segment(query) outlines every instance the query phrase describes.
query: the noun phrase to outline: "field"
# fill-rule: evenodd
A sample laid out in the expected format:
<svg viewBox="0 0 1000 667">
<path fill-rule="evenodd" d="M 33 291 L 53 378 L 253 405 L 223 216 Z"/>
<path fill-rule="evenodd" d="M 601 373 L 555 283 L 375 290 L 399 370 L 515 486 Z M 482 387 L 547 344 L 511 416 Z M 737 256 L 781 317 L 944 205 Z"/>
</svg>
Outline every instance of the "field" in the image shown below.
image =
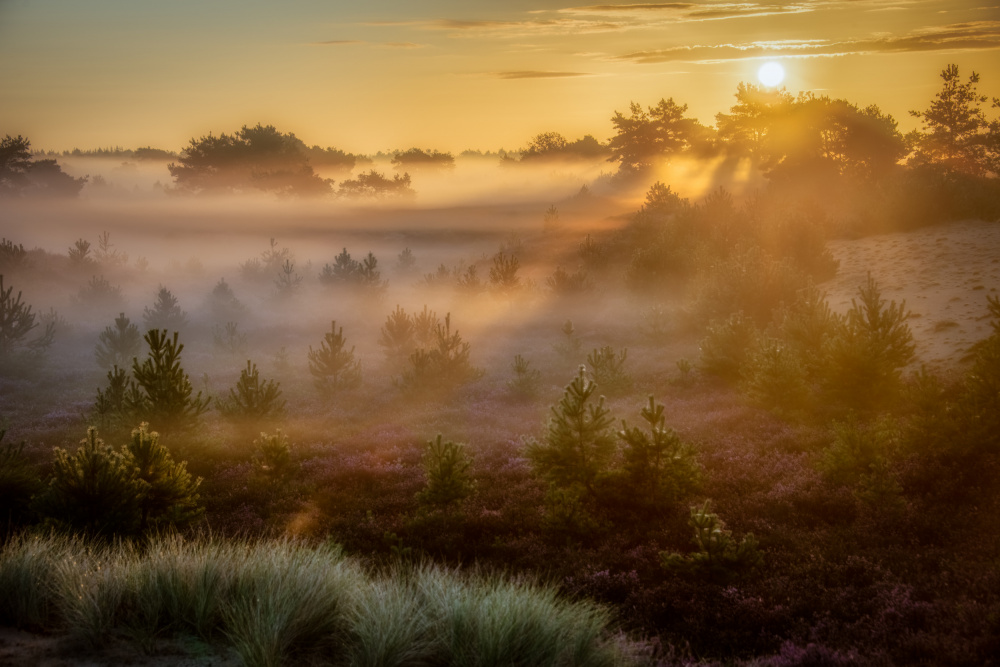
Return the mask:
<svg viewBox="0 0 1000 667">
<path fill-rule="evenodd" d="M 0 374 L 0 408 L 7 444 L 25 442 L 18 464 L 45 481 L 53 474 L 53 448 L 73 451 L 92 425 L 111 447 L 122 447 L 145 414 L 175 460 L 197 478 L 201 514 L 178 530 L 190 544 L 267 540 L 307 552 L 335 542 L 369 585 L 404 580 L 412 569 L 536 583 L 568 604 L 600 604 L 608 620 L 597 635 L 622 664 L 985 664 L 1000 652 L 1000 513 L 992 410 L 976 402 L 975 380 L 1000 321 L 989 305 L 1000 287 L 1000 226 L 969 220 L 895 231 L 846 231 L 746 193 L 727 194 L 706 183 L 681 204 L 647 187 L 613 190 L 590 170 L 548 172 L 548 199 L 500 171 L 505 191 L 432 194 L 416 203 L 346 207 L 277 200 L 241 201 L 116 196 L 67 205 L 14 203 L 1 213 L 5 238 L 26 251 L 4 254 L 1 274 L 55 335 L 43 352 L 17 347 Z M 270 663 L 243 650 L 230 630 L 199 635 L 165 620 L 146 640 L 121 621 L 82 635 L 65 608 L 54 602 L 47 615 L 28 621 L 5 608 L 0 663 L 96 664 L 73 658 L 78 651 L 109 663 L 188 664 Z M 167 320 L 184 347 L 179 359 L 195 394 L 212 398 L 203 414 L 175 423 L 160 413 L 96 408 L 111 378 L 95 356 L 101 333 L 122 313 L 139 327 Z M 582 441 L 580 471 L 552 459 L 554 410 L 581 366 L 606 398 L 605 453 Z M 871 277 L 884 305 L 906 303 L 898 327 L 912 333 L 913 353 L 877 357 L 845 348 L 851 315 Z M 284 410 L 266 414 L 224 405 L 250 361 L 263 381 L 279 383 Z M 80 530 L 66 514 L 12 496 L 8 531 Z M 615 433 L 640 425 L 650 396 L 662 407 L 669 447 L 654 451 Z M 462 445 L 447 488 L 431 484 L 436 463 L 427 446 L 438 437 Z M 439 325 L 395 348 L 385 341 L 396 309 Z M 341 332 L 350 361 L 325 375 L 310 372 L 310 358 Z M 693 541 L 694 524 L 713 518 L 725 523 L 708 543 Z M 777 241 L 789 215 L 815 234 Z M 817 328 L 811 343 L 789 324 L 805 312 Z M 359 264 L 349 280 L 333 269 L 339 257 Z M 825 295 L 831 314 L 820 313 L 809 284 Z M 449 357 L 419 366 L 419 349 Z M 309 660 L 341 659 L 309 645 Z M 163 289 L 182 312 L 166 314 Z M 82 258 L 78 238 L 91 244 Z"/>
</svg>

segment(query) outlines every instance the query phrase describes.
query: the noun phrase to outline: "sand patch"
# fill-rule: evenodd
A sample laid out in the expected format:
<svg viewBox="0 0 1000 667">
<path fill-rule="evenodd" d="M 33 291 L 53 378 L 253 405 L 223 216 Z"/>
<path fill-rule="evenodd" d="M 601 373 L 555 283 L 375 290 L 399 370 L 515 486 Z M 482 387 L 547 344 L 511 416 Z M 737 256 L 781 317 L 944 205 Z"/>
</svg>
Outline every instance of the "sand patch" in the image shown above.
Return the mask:
<svg viewBox="0 0 1000 667">
<path fill-rule="evenodd" d="M 951 370 L 959 366 L 973 344 L 991 334 L 986 295 L 996 295 L 1000 289 L 1000 222 L 962 221 L 913 231 L 880 235 L 854 240 L 831 241 L 828 246 L 840 265 L 837 276 L 819 286 L 827 292 L 831 308 L 840 314 L 847 311 L 869 272 L 877 280 L 885 300 L 904 301 L 911 314 L 909 324 L 914 336 L 918 361 L 937 371 Z"/>
</svg>

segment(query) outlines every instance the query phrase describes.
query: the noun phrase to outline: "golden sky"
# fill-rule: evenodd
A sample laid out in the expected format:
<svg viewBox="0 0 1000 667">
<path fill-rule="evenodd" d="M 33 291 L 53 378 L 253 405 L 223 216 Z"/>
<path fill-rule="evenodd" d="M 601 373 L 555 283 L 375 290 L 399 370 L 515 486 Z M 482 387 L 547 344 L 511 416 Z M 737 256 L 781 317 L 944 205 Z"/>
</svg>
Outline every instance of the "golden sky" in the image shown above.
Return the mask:
<svg viewBox="0 0 1000 667">
<path fill-rule="evenodd" d="M 461 1 L 371 0 L 365 4 L 311 0 L 87 0 L 0 0 L 0 134 L 23 134 L 39 149 L 154 146 L 179 151 L 192 137 L 235 130 L 244 124 L 269 123 L 310 143 L 364 153 L 415 146 L 444 150 L 519 148 L 540 131 L 559 131 L 571 139 L 590 133 L 605 141 L 613 132 L 609 118 L 633 101 L 648 105 L 671 96 L 704 124 L 714 124 L 714 114 L 728 109 L 739 81 L 756 82 L 756 69 L 768 59 L 779 59 L 787 69 L 786 89 L 842 97 L 863 107 L 874 103 L 895 116 L 904 130 L 916 126 L 906 111 L 925 108 L 940 84 L 939 73 L 948 63 L 957 63 L 963 74 L 981 73 L 980 92 L 1000 97 L 1000 0 L 801 0 L 797 2 L 681 2 L 577 5 L 549 0 Z"/>
</svg>

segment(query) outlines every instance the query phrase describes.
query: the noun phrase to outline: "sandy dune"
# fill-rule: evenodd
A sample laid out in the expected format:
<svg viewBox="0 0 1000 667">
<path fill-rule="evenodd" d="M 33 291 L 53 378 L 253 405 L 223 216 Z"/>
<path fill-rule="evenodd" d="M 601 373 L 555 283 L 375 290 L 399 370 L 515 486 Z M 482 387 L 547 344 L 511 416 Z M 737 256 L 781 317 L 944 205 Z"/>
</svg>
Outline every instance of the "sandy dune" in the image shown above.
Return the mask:
<svg viewBox="0 0 1000 667">
<path fill-rule="evenodd" d="M 885 300 L 904 301 L 911 313 L 909 324 L 915 337 L 918 361 L 935 370 L 944 371 L 955 369 L 974 343 L 990 334 L 987 295 L 996 295 L 1000 287 L 1000 222 L 963 221 L 908 232 L 879 235 L 855 240 L 837 240 L 829 243 L 830 250 L 841 263 L 836 277 L 820 286 L 828 293 L 830 306 L 839 313 L 847 310 L 869 271 L 878 282 Z"/>
</svg>

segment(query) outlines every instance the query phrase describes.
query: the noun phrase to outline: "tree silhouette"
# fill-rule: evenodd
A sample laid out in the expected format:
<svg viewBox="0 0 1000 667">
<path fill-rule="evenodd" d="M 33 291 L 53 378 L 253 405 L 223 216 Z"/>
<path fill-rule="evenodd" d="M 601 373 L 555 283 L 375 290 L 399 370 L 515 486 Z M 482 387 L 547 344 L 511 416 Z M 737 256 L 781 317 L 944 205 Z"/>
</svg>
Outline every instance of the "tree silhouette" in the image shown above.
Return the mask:
<svg viewBox="0 0 1000 667">
<path fill-rule="evenodd" d="M 619 111 L 611 119 L 617 133 L 609 142 L 611 153 L 608 161 L 619 162 L 621 171 L 626 173 L 643 171 L 652 165 L 657 157 L 668 157 L 688 150 L 705 138 L 708 131 L 694 119 L 685 117 L 688 105 L 679 105 L 671 99 L 661 100 L 656 106 L 644 110 L 637 102 L 630 105 L 630 116 L 626 117 Z"/>
<path fill-rule="evenodd" d="M 943 86 L 925 111 L 910 111 L 911 116 L 923 119 L 923 132 L 916 131 L 909 136 L 914 145 L 915 150 L 912 162 L 916 164 L 936 163 L 950 170 L 983 176 L 988 167 L 989 130 L 991 126 L 980 107 L 989 98 L 978 93 L 976 87 L 979 82 L 979 74 L 973 71 L 966 82 L 962 83 L 957 65 L 951 63 L 941 73 Z"/>
<path fill-rule="evenodd" d="M 0 142 L 0 196 L 11 196 L 26 195 L 50 197 L 76 197 L 87 182 L 87 178 L 74 178 L 63 172 L 61 168 L 54 159 L 31 160 L 30 140 L 19 135 L 14 138 L 7 134 Z"/>
<path fill-rule="evenodd" d="M 310 149 L 292 133 L 284 134 L 272 126 L 259 124 L 253 127 L 244 126 L 234 134 L 207 135 L 191 141 L 176 163 L 169 164 L 168 168 L 175 181 L 175 191 L 189 193 L 214 192 L 242 192 L 263 191 L 305 196 L 323 195 L 331 192 L 331 183 L 315 174 L 309 162 Z"/>
</svg>

